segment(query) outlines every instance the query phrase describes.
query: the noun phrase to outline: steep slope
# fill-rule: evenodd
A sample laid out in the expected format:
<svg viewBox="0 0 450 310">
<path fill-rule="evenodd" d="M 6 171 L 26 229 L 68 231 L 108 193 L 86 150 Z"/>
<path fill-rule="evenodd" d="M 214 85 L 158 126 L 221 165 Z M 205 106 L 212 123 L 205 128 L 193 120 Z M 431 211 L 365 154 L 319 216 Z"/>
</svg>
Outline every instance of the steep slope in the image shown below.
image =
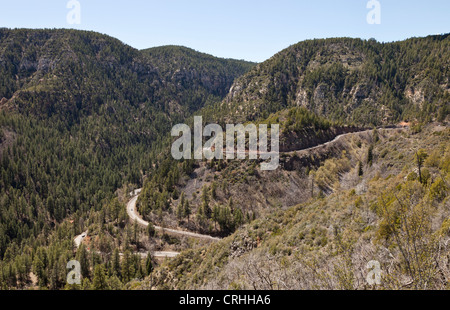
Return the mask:
<svg viewBox="0 0 450 310">
<path fill-rule="evenodd" d="M 379 43 L 373 40 L 366 41 L 358 39 L 342 38 L 304 41 L 287 48 L 259 65 L 235 82 L 224 102 L 208 109 L 208 115 L 221 114 L 224 118 L 236 120 L 252 120 L 266 117 L 271 113 L 293 106 L 303 106 L 331 119 L 362 124 L 391 124 L 404 119 L 426 121 L 436 117 L 442 120 L 449 112 L 450 92 L 449 76 L 450 64 L 450 38 L 448 34 L 421 38 L 415 38 L 400 42 L 386 43 Z"/>
<path fill-rule="evenodd" d="M 184 228 L 205 233 L 214 233 L 225 236 L 244 223 L 265 215 L 275 210 L 292 206 L 308 199 L 314 190 L 324 193 L 331 193 L 337 180 L 335 173 L 343 173 L 361 166 L 363 154 L 347 141 L 327 150 L 300 157 L 292 152 L 331 141 L 340 134 L 364 130 L 376 124 L 394 124 L 407 116 L 413 120 L 428 121 L 435 117 L 445 119 L 449 110 L 448 60 L 449 46 L 448 34 L 385 44 L 348 38 L 305 41 L 289 47 L 236 80 L 225 101 L 207 106 L 201 111 L 207 120 L 233 123 L 250 121 L 280 124 L 282 130 L 280 144 L 282 169 L 270 173 L 257 170 L 257 161 L 242 162 L 222 160 L 209 162 L 177 164 L 173 162 L 166 162 L 149 177 L 139 201 L 140 212 L 150 221 Z M 334 174 L 328 176 L 318 173 L 318 187 L 310 186 L 315 169 L 332 156 L 337 162 L 327 162 Z M 366 133 L 359 137 L 359 144 L 370 144 L 371 137 Z M 186 200 L 191 210 L 187 216 L 183 210 Z M 425 95 L 411 97 L 411 90 Z M 349 158 L 341 157 L 341 152 L 347 152 Z M 187 196 L 179 199 L 180 193 Z"/>
<path fill-rule="evenodd" d="M 162 82 L 165 86 L 165 91 L 170 92 L 177 93 L 180 101 L 187 100 L 184 98 L 189 97 L 189 93 L 183 92 L 183 88 L 198 91 L 203 91 L 204 96 L 212 95 L 217 98 L 221 98 L 225 97 L 236 78 L 244 74 L 257 64 L 239 60 L 218 58 L 210 55 L 198 52 L 192 49 L 180 46 L 163 46 L 149 49 L 141 50 L 150 63 L 155 66 L 158 71 L 163 77 Z M 197 110 L 204 105 L 194 101 L 189 103 L 191 111 Z M 201 102 L 203 96 L 199 95 L 197 100 Z M 192 81 L 197 81 L 193 86 Z M 167 59 L 171 59 L 168 63 Z"/>
<path fill-rule="evenodd" d="M 220 66 L 215 65 L 213 57 L 201 68 L 202 76 L 186 74 L 183 85 L 176 75 L 177 67 L 175 56 L 161 54 L 150 57 L 145 53 L 132 48 L 113 38 L 93 32 L 61 30 L 0 29 L 0 259 L 6 264 L 0 264 L 0 278 L 8 270 L 8 287 L 22 286 L 29 282 L 31 261 L 36 249 L 47 251 L 49 246 L 57 247 L 60 257 L 72 255 L 72 237 L 82 232 L 112 205 L 117 207 L 117 203 L 111 202 L 124 187 L 142 185 L 143 177 L 157 161 L 173 123 L 201 107 L 208 101 L 222 100 L 234 78 L 248 69 L 252 64 L 216 59 Z M 114 209 L 114 224 L 124 229 L 129 219 L 118 209 Z M 204 55 L 194 52 L 186 56 L 184 65 L 194 70 L 198 64 L 197 58 Z M 61 273 L 57 282 L 49 283 L 47 278 L 41 277 L 42 286 L 61 287 Z M 52 268 L 62 262 L 56 259 L 42 269 Z M 167 64 L 168 68 L 160 70 L 160 64 Z M 205 80 L 210 81 L 214 87 L 206 85 Z"/>
<path fill-rule="evenodd" d="M 167 159 L 155 167 L 148 176 L 138 202 L 138 210 L 148 222 L 169 227 L 181 227 L 185 229 L 214 235 L 227 236 L 244 223 L 263 216 L 278 209 L 293 206 L 310 198 L 311 190 L 308 174 L 319 166 L 323 160 L 334 157 L 338 157 L 345 151 L 352 155 L 353 161 L 358 157 L 353 154 L 355 147 L 349 142 L 349 138 L 358 139 L 360 144 L 368 144 L 372 139 L 372 130 L 354 127 L 341 126 L 320 117 L 304 108 L 292 108 L 274 114 L 262 123 L 276 123 L 280 125 L 280 168 L 274 171 L 261 171 L 260 166 L 261 160 L 228 160 L 196 161 L 192 160 L 180 162 L 172 159 L 167 153 Z M 335 143 L 328 143 L 340 135 L 354 132 L 361 132 L 352 136 L 344 137 Z M 305 150 L 314 147 L 319 150 L 310 153 Z M 349 169 L 351 165 L 348 162 L 343 170 Z M 190 210 L 186 212 L 187 205 Z"/>
<path fill-rule="evenodd" d="M 287 210 L 277 210 L 262 218 L 245 225 L 234 234 L 214 245 L 181 253 L 176 259 L 167 262 L 155 269 L 151 277 L 139 283 L 141 288 L 178 289 L 411 289 L 447 289 L 450 277 L 450 266 L 448 261 L 450 233 L 449 227 L 450 203 L 449 199 L 450 169 L 449 127 L 432 124 L 419 134 L 409 131 L 399 131 L 387 136 L 381 135 L 373 141 L 370 159 L 365 157 L 361 170 L 356 167 L 339 173 L 332 183 L 335 191 L 327 196 L 316 194 L 307 201 Z M 378 261 L 382 270 L 381 283 L 372 288 L 366 280 L 371 270 L 367 264 L 373 260 Z M 317 182 L 334 174 L 336 161 L 332 159 L 324 162 L 315 177 Z M 418 153 L 423 165 L 419 171 L 417 164 Z M 350 158 L 358 154 L 353 152 L 342 156 Z M 369 146 L 363 146 L 361 151 L 369 153 Z M 353 146 L 358 150 L 357 141 L 352 141 Z"/>
<path fill-rule="evenodd" d="M 222 99 L 235 79 L 250 69 L 253 64 L 241 61 L 223 60 L 196 52 L 174 47 L 162 47 L 141 52 L 128 46 L 113 38 L 93 32 L 66 30 L 16 30 L 0 29 L 0 97 L 4 106 L 18 106 L 19 111 L 47 117 L 57 114 L 70 121 L 79 119 L 80 114 L 87 115 L 97 111 L 104 104 L 137 106 L 148 103 L 157 110 L 174 114 L 193 111 L 201 108 L 207 100 L 213 101 Z M 175 50 L 182 51 L 182 62 L 179 55 Z"/>
</svg>

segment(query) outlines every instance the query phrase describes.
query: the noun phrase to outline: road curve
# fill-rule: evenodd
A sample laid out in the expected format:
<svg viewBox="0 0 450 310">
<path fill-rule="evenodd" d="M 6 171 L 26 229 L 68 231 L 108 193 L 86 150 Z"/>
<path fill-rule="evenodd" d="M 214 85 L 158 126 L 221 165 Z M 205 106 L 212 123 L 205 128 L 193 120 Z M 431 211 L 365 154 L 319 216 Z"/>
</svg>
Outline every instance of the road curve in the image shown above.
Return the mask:
<svg viewBox="0 0 450 310">
<path fill-rule="evenodd" d="M 83 232 L 83 233 L 79 235 L 74 238 L 74 242 L 77 249 L 79 247 L 81 243 L 87 235 L 88 231 L 87 231 Z"/>
<path fill-rule="evenodd" d="M 173 234 L 202 239 L 217 241 L 222 240 L 219 238 L 210 236 L 191 232 L 172 229 L 168 228 L 164 228 L 159 226 L 154 226 L 155 230 L 160 231 L 164 231 Z M 149 225 L 149 223 L 141 218 L 138 214 L 136 209 L 136 205 L 139 195 L 137 195 L 128 202 L 127 207 L 127 213 L 132 221 L 137 221 L 137 223 L 145 227 Z"/>
<path fill-rule="evenodd" d="M 149 222 L 145 221 L 139 216 L 137 212 L 136 207 L 137 200 L 139 196 L 138 194 L 143 189 L 138 189 L 133 191 L 136 195 L 128 202 L 126 207 L 127 213 L 132 221 L 137 221 L 137 223 L 145 227 L 149 225 Z M 222 239 L 216 238 L 208 235 L 204 235 L 191 232 L 176 230 L 175 229 L 163 228 L 159 226 L 155 226 L 155 230 L 168 232 L 174 234 L 186 236 L 196 238 L 212 240 L 217 241 Z M 152 253 L 153 257 L 160 258 L 172 258 L 177 256 L 181 253 L 170 251 L 156 251 Z M 80 246 L 82 242 L 87 235 L 88 231 L 86 231 L 81 234 L 75 237 L 74 242 L 77 249 Z M 144 258 L 148 256 L 148 253 L 139 252 L 137 254 Z M 124 253 L 120 253 L 121 257 Z"/>
<path fill-rule="evenodd" d="M 160 258 L 172 258 L 177 256 L 181 253 L 178 252 L 168 251 L 155 251 L 152 253 L 153 257 Z M 87 231 L 79 235 L 74 238 L 74 242 L 77 249 L 78 249 L 84 239 L 87 235 Z M 146 258 L 148 255 L 148 253 L 144 253 L 140 252 L 136 254 L 139 254 L 142 258 Z M 119 253 L 120 256 L 123 256 L 123 253 Z M 96 252 L 100 254 L 102 253 L 98 252 Z"/>
<path fill-rule="evenodd" d="M 351 136 L 357 134 L 370 133 L 374 131 L 374 129 L 367 129 L 365 130 L 347 133 L 342 134 L 337 136 L 332 140 L 316 146 L 303 149 L 286 152 L 283 153 L 285 154 L 292 155 L 297 152 L 306 152 L 322 148 L 323 147 L 333 144 L 337 142 L 343 138 L 347 136 Z M 396 127 L 392 128 L 377 128 L 378 131 L 382 130 L 387 131 L 404 130 L 407 128 L 403 127 Z"/>
<path fill-rule="evenodd" d="M 136 205 L 139 195 L 135 195 L 127 204 L 127 208 L 126 206 L 127 213 L 130 218 L 133 222 L 136 221 L 141 225 L 144 226 L 148 226 L 149 224 L 150 223 L 144 220 L 137 214 Z M 156 230 L 156 225 L 155 228 Z"/>
<path fill-rule="evenodd" d="M 132 221 L 137 221 L 137 223 L 145 227 L 149 225 L 149 223 L 141 218 L 137 212 L 136 207 L 137 200 L 142 189 L 138 189 L 129 194 L 131 195 L 135 194 L 127 204 L 126 211 Z M 204 235 L 196 233 L 186 231 L 174 230 L 176 229 L 163 228 L 159 226 L 154 226 L 156 230 L 161 231 L 165 231 L 170 233 L 175 234 L 196 238 L 205 239 L 217 241 L 222 239 L 214 237 L 208 235 Z M 336 142 L 345 136 L 350 135 L 357 133 L 368 132 L 373 131 L 373 129 L 354 132 L 338 135 L 332 140 L 322 144 L 312 147 L 289 152 L 285 152 L 285 154 L 293 154 L 296 152 L 305 151 L 309 151 L 323 147 L 331 144 Z M 175 257 L 179 254 L 178 252 L 164 251 L 156 251 L 151 254 L 155 257 L 168 257 L 170 258 Z M 74 238 L 74 242 L 77 249 L 81 243 L 87 235 L 87 231 L 79 235 Z M 407 128 L 401 127 L 395 127 L 393 128 L 379 128 L 377 129 L 392 130 L 402 130 Z M 137 253 L 143 257 L 147 257 L 148 253 Z"/>
<path fill-rule="evenodd" d="M 180 254 L 179 252 L 167 251 L 154 251 L 153 253 L 152 251 L 152 256 L 158 258 L 173 258 L 179 255 Z M 142 252 L 138 252 L 133 254 L 138 254 L 142 258 L 146 258 L 148 255 L 148 253 Z M 123 256 L 123 252 L 118 255 Z"/>
<path fill-rule="evenodd" d="M 138 189 L 129 194 L 131 195 L 135 192 L 135 196 L 128 202 L 127 207 L 127 212 L 132 221 L 137 221 L 141 225 L 146 227 L 150 224 L 141 218 L 136 209 L 136 203 L 140 193 L 143 189 Z M 353 135 L 357 133 L 361 133 L 372 132 L 374 129 L 366 129 L 360 131 L 347 133 L 336 136 L 333 140 L 318 145 L 313 147 L 297 150 L 289 152 L 285 152 L 284 154 L 293 154 L 301 151 L 306 152 L 321 148 L 331 144 L 335 143 L 344 137 L 347 136 Z M 175 234 L 182 235 L 190 237 L 213 240 L 217 241 L 222 239 L 214 237 L 208 235 L 204 235 L 196 233 L 165 228 L 154 226 L 156 230 L 161 231 L 163 230 L 170 233 Z M 393 128 L 378 128 L 380 131 L 381 129 L 388 130 L 401 130 L 406 128 L 398 127 Z"/>
</svg>

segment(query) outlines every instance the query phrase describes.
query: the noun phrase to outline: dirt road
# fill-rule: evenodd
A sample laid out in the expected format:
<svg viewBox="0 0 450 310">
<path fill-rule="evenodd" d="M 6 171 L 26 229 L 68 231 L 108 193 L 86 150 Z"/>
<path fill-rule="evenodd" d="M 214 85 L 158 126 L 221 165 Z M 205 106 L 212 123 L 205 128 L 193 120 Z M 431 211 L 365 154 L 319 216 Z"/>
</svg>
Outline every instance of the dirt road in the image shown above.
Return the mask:
<svg viewBox="0 0 450 310">
<path fill-rule="evenodd" d="M 159 231 L 163 231 L 173 234 L 185 236 L 195 238 L 217 241 L 221 240 L 220 238 L 214 237 L 208 235 L 204 235 L 196 233 L 168 228 L 164 228 L 159 226 L 154 226 L 155 230 Z M 127 205 L 127 213 L 132 221 L 137 221 L 137 223 L 145 227 L 149 225 L 149 223 L 141 218 L 137 212 L 136 207 L 136 203 L 139 196 L 137 195 L 130 200 Z"/>
</svg>

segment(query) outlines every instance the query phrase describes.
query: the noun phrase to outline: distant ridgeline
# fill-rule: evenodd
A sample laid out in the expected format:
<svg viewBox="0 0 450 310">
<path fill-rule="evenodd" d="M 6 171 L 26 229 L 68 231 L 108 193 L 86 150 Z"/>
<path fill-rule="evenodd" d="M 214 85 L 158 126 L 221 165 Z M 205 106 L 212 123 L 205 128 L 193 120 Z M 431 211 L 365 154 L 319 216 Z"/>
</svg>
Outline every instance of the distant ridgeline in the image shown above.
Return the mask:
<svg viewBox="0 0 450 310">
<path fill-rule="evenodd" d="M 249 62 L 216 58 L 187 48 L 174 46 L 162 47 L 140 51 L 124 44 L 118 40 L 98 33 L 72 30 L 16 30 L 0 29 L 0 98 L 2 105 L 17 106 L 20 111 L 44 117 L 50 117 L 56 114 L 68 121 L 77 121 L 81 115 L 107 112 L 112 113 L 121 108 L 148 108 L 172 114 L 181 114 L 196 111 L 207 102 L 221 100 L 227 93 L 235 78 L 246 72 L 255 65 Z"/>
<path fill-rule="evenodd" d="M 414 38 L 399 42 L 389 43 L 379 43 L 374 40 L 365 40 L 345 38 L 310 40 L 293 45 L 253 68 L 250 72 L 237 79 L 225 101 L 206 109 L 205 114 L 213 118 L 219 115 L 226 119 L 249 121 L 261 118 L 267 118 L 270 114 L 289 107 L 302 106 L 330 119 L 363 125 L 393 124 L 402 120 L 427 122 L 433 119 L 443 120 L 449 114 L 450 98 L 449 70 L 450 64 L 450 36 L 446 34 L 419 38 Z"/>
</svg>

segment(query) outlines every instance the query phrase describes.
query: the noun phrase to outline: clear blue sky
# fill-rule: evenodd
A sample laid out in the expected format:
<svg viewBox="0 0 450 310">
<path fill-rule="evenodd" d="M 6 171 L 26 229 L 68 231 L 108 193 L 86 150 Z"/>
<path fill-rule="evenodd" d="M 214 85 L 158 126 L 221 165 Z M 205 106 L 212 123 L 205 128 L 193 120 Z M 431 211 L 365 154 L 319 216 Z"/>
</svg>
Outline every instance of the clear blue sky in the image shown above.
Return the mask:
<svg viewBox="0 0 450 310">
<path fill-rule="evenodd" d="M 129 0 L 125 1 L 91 0 L 78 0 L 81 5 L 81 25 L 68 25 L 66 17 L 70 10 L 66 8 L 68 0 L 0 0 L 0 27 L 17 28 L 70 28 L 96 31 L 110 35 L 138 49 L 171 44 L 187 46 L 216 56 L 257 61 L 263 61 L 290 45 L 306 39 L 336 37 L 374 38 L 380 41 L 396 41 L 415 36 L 423 36 L 450 32 L 450 0 L 379 0 L 381 7 L 381 25 L 371 25 L 367 23 L 366 17 L 370 10 L 366 8 L 368 0 L 232 0 L 225 1 L 213 0 Z"/>
</svg>

